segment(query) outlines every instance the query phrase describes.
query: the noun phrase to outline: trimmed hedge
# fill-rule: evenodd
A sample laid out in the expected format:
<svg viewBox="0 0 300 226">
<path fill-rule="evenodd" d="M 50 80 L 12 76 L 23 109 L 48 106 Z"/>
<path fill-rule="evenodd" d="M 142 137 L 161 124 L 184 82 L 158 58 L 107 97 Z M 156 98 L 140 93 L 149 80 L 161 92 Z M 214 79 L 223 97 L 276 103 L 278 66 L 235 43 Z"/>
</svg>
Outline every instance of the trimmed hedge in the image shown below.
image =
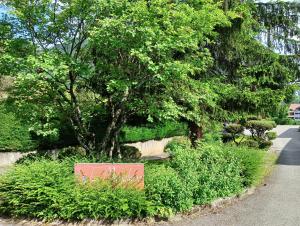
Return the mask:
<svg viewBox="0 0 300 226">
<path fill-rule="evenodd" d="M 276 124 L 281 125 L 300 125 L 300 121 L 299 121 L 289 118 L 285 117 L 287 118 L 281 118 L 275 117 L 273 118 L 276 123 Z"/>
<path fill-rule="evenodd" d="M 249 129 L 253 137 L 255 137 L 259 139 L 262 139 L 264 136 L 266 131 L 270 130 L 276 127 L 276 123 L 274 121 L 262 120 L 251 120 L 246 123 L 246 128 Z"/>
<path fill-rule="evenodd" d="M 0 151 L 26 151 L 34 149 L 37 145 L 35 143 L 31 138 L 31 136 L 29 132 L 29 126 L 24 124 L 19 120 L 16 117 L 13 112 L 8 112 L 3 105 L 4 104 L 0 104 Z"/>
<path fill-rule="evenodd" d="M 268 140 L 272 140 L 276 139 L 277 135 L 277 133 L 272 131 L 268 131 L 270 132 L 266 132 L 266 137 L 267 135 Z"/>
<path fill-rule="evenodd" d="M 183 123 L 175 122 L 165 122 L 167 123 L 161 125 L 157 125 L 154 127 L 148 126 L 140 127 L 126 126 L 122 129 L 120 139 L 121 143 L 132 142 L 145 141 L 155 139 L 153 140 L 157 140 L 169 137 L 180 136 L 187 135 L 188 131 L 188 127 L 187 124 Z"/>
</svg>

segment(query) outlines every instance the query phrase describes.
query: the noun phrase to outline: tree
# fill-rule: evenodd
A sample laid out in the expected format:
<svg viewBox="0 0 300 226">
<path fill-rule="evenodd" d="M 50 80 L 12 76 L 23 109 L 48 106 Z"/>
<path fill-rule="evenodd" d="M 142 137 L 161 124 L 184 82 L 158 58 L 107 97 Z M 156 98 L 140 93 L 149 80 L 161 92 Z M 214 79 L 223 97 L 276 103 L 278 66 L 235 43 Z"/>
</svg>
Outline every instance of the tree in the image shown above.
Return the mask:
<svg viewBox="0 0 300 226">
<path fill-rule="evenodd" d="M 216 37 L 215 27 L 230 26 L 229 22 L 223 11 L 215 4 L 210 1 L 169 2 L 165 0 L 147 1 L 111 1 L 107 2 L 98 0 L 56 1 L 24 1 L 15 0 L 7 2 L 23 26 L 35 48 L 35 53 L 28 59 L 26 68 L 19 73 L 13 98 L 21 105 L 27 105 L 29 115 L 32 121 L 38 122 L 38 130 L 44 134 L 55 133 L 55 119 L 61 114 L 66 115 L 72 124 L 80 144 L 90 153 L 94 151 L 108 153 L 111 157 L 115 151 L 119 153 L 118 137 L 120 130 L 128 118 L 134 114 L 148 115 L 148 119 L 175 119 L 184 118 L 198 124 L 205 119 L 208 111 L 213 105 L 210 87 L 199 78 L 213 61 L 205 44 Z M 94 117 L 102 113 L 106 119 L 106 132 L 101 142 L 96 144 L 95 135 L 90 128 L 90 124 Z"/>
<path fill-rule="evenodd" d="M 22 68 L 24 60 L 29 55 L 33 52 L 32 45 L 27 39 L 22 36 L 21 30 L 19 34 L 15 34 L 18 27 L 18 23 L 12 18 L 7 15 L 0 16 L 0 76 L 14 76 Z"/>
<path fill-rule="evenodd" d="M 289 54 L 296 55 L 300 53 L 299 27 L 300 3 L 295 1 L 271 1 L 267 2 L 263 2 L 257 3 L 257 12 L 256 14 L 260 23 L 264 26 L 260 35 L 260 40 L 264 42 L 270 48 L 272 48 L 285 54 Z"/>
<path fill-rule="evenodd" d="M 241 112 L 266 114 L 283 99 L 290 90 L 286 85 L 294 78 L 297 67 L 290 67 L 294 63 L 261 45 L 255 38 L 259 27 L 253 17 L 253 5 L 236 0 L 225 1 L 222 5 L 212 0 L 194 1 L 171 1 L 165 0 L 141 1 L 63 0 L 44 0 L 32 1 L 11 0 L 6 3 L 12 8 L 17 21 L 33 47 L 32 53 L 27 57 L 24 66 L 19 71 L 12 97 L 23 115 L 32 122 L 32 128 L 36 133 L 46 136 L 57 136 L 60 118 L 67 118 L 72 126 L 79 143 L 91 155 L 105 153 L 111 157 L 116 154 L 120 156 L 119 139 L 120 130 L 127 120 L 135 116 L 147 117 L 148 121 L 183 120 L 189 122 L 193 144 L 202 136 L 204 126 L 209 125 L 212 120 L 223 120 Z M 96 121 L 102 125 L 103 135 L 98 138 L 93 128 Z"/>
<path fill-rule="evenodd" d="M 80 144 L 90 153 L 93 147 L 92 136 L 88 129 L 88 123 L 85 119 L 81 110 L 78 98 L 79 88 L 83 83 L 87 71 L 89 67 L 85 60 L 84 46 L 87 39 L 89 29 L 94 25 L 95 20 L 99 18 L 99 7 L 97 7 L 97 1 L 90 0 L 86 1 L 29 1 L 22 1 L 16 0 L 7 2 L 8 6 L 13 9 L 14 15 L 24 30 L 25 36 L 30 38 L 30 41 L 34 48 L 34 53 L 28 58 L 26 67 L 20 71 L 17 81 L 16 92 L 14 92 L 15 98 L 20 106 L 22 103 L 28 111 L 30 119 L 37 129 L 37 133 L 44 135 L 57 134 L 57 130 L 54 125 L 60 115 L 65 115 L 73 126 L 75 133 Z"/>
<path fill-rule="evenodd" d="M 229 118 L 236 119 L 241 117 L 245 114 L 259 114 L 264 116 L 268 116 L 270 112 L 275 111 L 279 107 L 281 102 L 290 97 L 290 94 L 293 93 L 294 87 L 289 85 L 293 81 L 297 78 L 299 71 L 297 64 L 287 56 L 280 55 L 262 44 L 256 38 L 261 30 L 261 26 L 255 19 L 256 5 L 247 3 L 241 4 L 237 1 L 232 1 L 228 13 L 232 11 L 235 13 L 231 20 L 232 26 L 228 29 L 221 28 L 217 30 L 223 35 L 218 36 L 217 42 L 209 47 L 215 60 L 214 65 L 210 68 L 209 73 L 212 77 L 217 78 L 216 82 L 223 88 L 215 89 L 217 94 L 221 96 L 218 103 L 222 109 L 228 112 Z"/>
</svg>

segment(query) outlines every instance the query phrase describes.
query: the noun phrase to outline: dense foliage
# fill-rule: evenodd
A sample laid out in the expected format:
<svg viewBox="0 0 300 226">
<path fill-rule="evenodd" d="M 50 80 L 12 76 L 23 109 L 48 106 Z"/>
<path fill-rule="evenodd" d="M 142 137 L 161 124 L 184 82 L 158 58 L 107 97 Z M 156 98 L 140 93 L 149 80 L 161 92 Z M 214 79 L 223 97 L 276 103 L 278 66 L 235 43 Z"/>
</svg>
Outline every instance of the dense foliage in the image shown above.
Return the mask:
<svg viewBox="0 0 300 226">
<path fill-rule="evenodd" d="M 26 1 L 12 0 L 3 2 L 12 11 L 1 17 L 0 58 L 0 75 L 16 75 L 16 81 L 8 99 L 17 106 L 17 116 L 31 124 L 32 132 L 39 137 L 45 137 L 45 141 L 56 140 L 63 135 L 61 124 L 68 124 L 77 141 L 89 154 L 99 156 L 102 152 L 112 157 L 117 154 L 120 158 L 120 134 L 127 122 L 138 118 L 137 126 L 147 123 L 160 124 L 170 120 L 185 121 L 190 129 L 190 137 L 194 144 L 214 121 L 235 120 L 249 114 L 267 116 L 278 109 L 281 102 L 289 99 L 294 90 L 289 84 L 297 78 L 299 70 L 295 61 L 279 54 L 257 41 L 257 34 L 263 29 L 255 19 L 260 18 L 257 13 L 263 14 L 264 10 L 257 10 L 257 6 L 248 1 L 225 0 L 220 4 L 210 0 L 199 1 L 181 1 L 171 2 L 166 0 L 144 1 L 111 1 L 91 0 L 65 1 L 61 4 L 53 0 L 37 1 Z M 269 17 L 265 25 L 271 23 Z"/>
<path fill-rule="evenodd" d="M 299 9 L 299 5 L 286 3 L 256 4 L 252 1 L 228 0 L 219 1 L 209 0 L 170 1 L 166 0 L 122 0 L 76 0 L 72 1 L 34 0 L 5 0 L 0 3 L 8 10 L 5 16 L 0 15 L 0 77 L 7 76 L 13 81 L 5 91 L 0 93 L 0 150 L 28 150 L 38 145 L 39 149 L 49 149 L 80 144 L 80 148 L 64 148 L 53 158 L 48 154 L 40 153 L 28 156 L 6 174 L 0 178 L 0 214 L 9 216 L 69 220 L 98 219 L 143 218 L 149 216 L 168 216 L 179 211 L 189 211 L 193 205 L 206 204 L 215 199 L 240 193 L 243 189 L 259 182 L 264 172 L 264 163 L 268 154 L 257 148 L 268 148 L 277 134 L 268 131 L 276 126 L 275 122 L 266 120 L 271 117 L 279 121 L 286 121 L 286 107 L 292 98 L 296 86 L 294 82 L 299 78 L 299 62 L 296 55 L 285 56 L 276 52 L 281 49 L 285 52 L 299 54 L 299 40 L 294 38 L 299 34 L 298 21 L 293 12 Z M 110 180 L 79 184 L 73 176 L 73 164 L 77 161 L 101 162 L 114 161 L 139 161 L 140 153 L 134 148 L 121 145 L 126 142 L 134 142 L 188 134 L 190 141 L 170 143 L 167 149 L 171 156 L 167 161 L 145 163 L 145 191 L 117 185 Z M 256 38 L 267 31 L 267 45 Z M 244 128 L 250 129 L 253 138 L 244 136 Z M 228 124 L 223 130 L 214 128 L 221 122 Z M 223 144 L 220 140 L 223 131 L 223 142 L 232 141 L 236 144 Z M 285 42 L 284 48 L 278 48 L 278 40 Z"/>
<path fill-rule="evenodd" d="M 57 162 L 59 161 L 41 160 L 17 166 L 10 172 L 1 178 L 1 189 L 0 193 L 1 201 L 0 210 L 1 214 L 8 214 L 18 217 L 23 216 L 51 220 L 58 218 L 63 219 L 85 219 L 89 218 L 100 219 L 111 219 L 137 217 L 143 217 L 147 215 L 151 215 L 153 211 L 153 206 L 150 202 L 146 200 L 144 192 L 140 192 L 133 189 L 124 189 L 116 187 L 112 187 L 108 184 L 102 183 L 90 185 L 82 185 L 76 184 L 72 171 L 73 164 L 67 161 Z"/>
<path fill-rule="evenodd" d="M 187 135 L 188 131 L 187 125 L 183 123 L 171 122 L 166 122 L 165 124 L 161 124 L 149 126 L 140 126 L 136 127 L 130 126 L 126 126 L 121 130 L 120 139 L 121 142 L 134 142 L 151 140 L 153 139 L 158 140 L 164 138 L 179 136 L 183 136 Z"/>
<path fill-rule="evenodd" d="M 251 133 L 253 138 L 258 139 L 263 139 L 265 136 L 266 131 L 268 131 L 276 127 L 276 125 L 274 121 L 260 120 L 251 120 L 246 123 L 246 128 L 250 130 Z"/>
<path fill-rule="evenodd" d="M 277 133 L 272 131 L 270 131 L 266 133 L 266 135 L 268 139 L 269 140 L 273 140 L 277 137 Z"/>
<path fill-rule="evenodd" d="M 234 123 L 230 123 L 232 124 L 226 125 L 224 127 L 223 136 L 223 140 L 224 142 L 232 140 L 234 143 L 238 144 L 237 139 L 242 136 L 244 131 L 244 127 L 240 124 Z"/>
<path fill-rule="evenodd" d="M 36 146 L 35 142 L 32 139 L 29 130 L 29 125 L 23 123 L 16 117 L 14 113 L 10 112 L 7 111 L 4 106 L 0 104 L 0 151 L 25 151 L 34 149 Z"/>
<path fill-rule="evenodd" d="M 239 193 L 245 188 L 259 182 L 264 172 L 263 164 L 267 153 L 254 149 L 227 145 L 202 143 L 197 149 L 192 149 L 189 142 L 176 142 L 169 145 L 168 150 L 172 156 L 170 161 L 158 163 L 147 162 L 145 166 L 145 191 L 139 191 L 114 184 L 109 181 L 104 182 L 99 181 L 92 184 L 79 185 L 74 179 L 73 170 L 74 161 L 86 162 L 92 160 L 86 159 L 67 158 L 60 160 L 54 160 L 41 158 L 37 161 L 28 158 L 0 178 L 0 214 L 19 217 L 23 216 L 50 220 L 56 219 L 102 219 L 139 218 L 149 216 L 167 216 L 178 211 L 190 210 L 193 205 L 208 203 L 215 199 Z"/>
</svg>

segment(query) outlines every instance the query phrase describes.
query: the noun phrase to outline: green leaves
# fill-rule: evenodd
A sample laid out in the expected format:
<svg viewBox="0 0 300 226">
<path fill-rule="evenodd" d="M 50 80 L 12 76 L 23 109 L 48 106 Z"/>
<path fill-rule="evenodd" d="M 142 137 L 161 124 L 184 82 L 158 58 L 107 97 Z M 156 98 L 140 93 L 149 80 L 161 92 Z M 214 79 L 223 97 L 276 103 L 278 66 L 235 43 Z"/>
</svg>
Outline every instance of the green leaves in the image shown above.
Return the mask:
<svg viewBox="0 0 300 226">
<path fill-rule="evenodd" d="M 96 70 L 99 75 L 93 78 L 99 84 L 105 84 L 107 90 L 117 96 L 118 92 L 123 93 L 126 86 L 130 94 L 129 100 L 134 104 L 127 104 L 127 110 L 144 114 L 145 109 L 148 116 L 157 118 L 188 117 L 182 103 L 192 104 L 194 109 L 198 108 L 198 100 L 202 93 L 199 89 L 200 83 L 197 79 L 198 74 L 204 72 L 212 62 L 212 58 L 206 48 L 199 48 L 214 32 L 214 27 L 226 25 L 226 17 L 216 4 L 206 4 L 200 9 L 184 3 L 172 3 L 162 0 L 150 2 L 150 4 L 140 1 L 128 3 L 124 11 L 116 13 L 112 16 L 98 21 L 90 35 L 90 45 L 102 50 L 95 55 L 97 59 Z M 140 103 L 137 98 L 143 98 Z M 151 104 L 157 106 L 152 109 Z"/>
<path fill-rule="evenodd" d="M 138 191 L 134 189 L 114 188 L 106 182 L 96 182 L 92 185 L 88 184 L 84 185 L 77 183 L 72 171 L 73 167 L 73 161 L 72 163 L 67 160 L 61 162 L 50 160 L 41 159 L 38 161 L 29 162 L 17 166 L 5 175 L 0 178 L 0 213 L 16 217 L 21 217 L 23 216 L 48 220 L 61 219 L 68 220 L 101 219 L 106 219 L 111 220 L 125 218 L 139 218 L 147 216 L 151 216 L 156 212 L 152 202 L 147 200 L 143 191 Z"/>
<path fill-rule="evenodd" d="M 1 103 L 0 108 L 0 119 L 1 117 L 0 124 L 0 151 L 26 151 L 34 149 L 36 146 L 31 137 L 29 131 L 29 125 L 23 123 L 18 119 L 14 113 L 5 108 L 5 104 Z"/>
</svg>

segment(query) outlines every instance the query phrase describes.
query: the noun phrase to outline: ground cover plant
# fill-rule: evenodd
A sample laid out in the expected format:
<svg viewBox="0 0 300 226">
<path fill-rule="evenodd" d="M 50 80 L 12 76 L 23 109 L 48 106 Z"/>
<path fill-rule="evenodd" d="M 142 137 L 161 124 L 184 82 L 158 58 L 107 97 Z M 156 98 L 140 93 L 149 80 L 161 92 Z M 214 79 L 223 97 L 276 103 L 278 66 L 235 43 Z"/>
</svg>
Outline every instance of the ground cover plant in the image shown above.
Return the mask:
<svg viewBox="0 0 300 226">
<path fill-rule="evenodd" d="M 217 198 L 229 196 L 239 193 L 256 182 L 261 178 L 264 159 L 267 153 L 256 149 L 210 143 L 201 143 L 195 150 L 188 141 L 177 141 L 170 144 L 167 149 L 171 155 L 170 160 L 161 162 L 145 162 L 145 191 L 139 191 L 129 188 L 114 186 L 108 182 L 101 182 L 94 184 L 79 185 L 73 177 L 73 164 L 78 161 L 83 162 L 96 161 L 85 157 L 76 157 L 59 159 L 55 160 L 42 158 L 23 161 L 0 178 L 0 214 L 10 216 L 36 218 L 49 220 L 58 219 L 66 220 L 99 219 L 143 218 L 149 216 L 169 216 L 177 212 L 190 210 L 193 205 L 206 204 Z"/>
</svg>

